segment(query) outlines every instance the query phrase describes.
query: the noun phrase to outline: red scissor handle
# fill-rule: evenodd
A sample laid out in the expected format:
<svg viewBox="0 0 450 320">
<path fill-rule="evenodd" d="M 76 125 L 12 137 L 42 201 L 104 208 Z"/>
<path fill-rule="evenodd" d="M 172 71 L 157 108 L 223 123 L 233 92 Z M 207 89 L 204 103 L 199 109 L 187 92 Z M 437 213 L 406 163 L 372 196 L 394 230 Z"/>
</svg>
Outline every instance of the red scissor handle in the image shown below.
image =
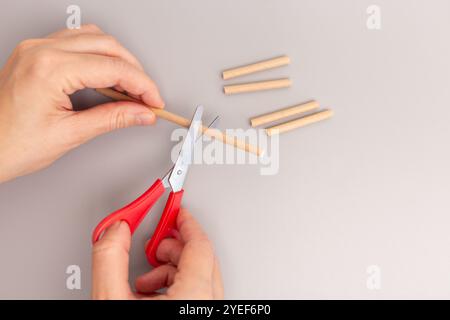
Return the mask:
<svg viewBox="0 0 450 320">
<path fill-rule="evenodd" d="M 161 263 L 157 260 L 156 256 L 156 252 L 160 242 L 166 238 L 171 237 L 173 229 L 176 229 L 176 223 L 177 217 L 179 212 L 184 190 L 179 191 L 170 193 L 165 207 L 159 222 L 145 250 L 148 262 L 155 267 L 159 266 Z"/>
<path fill-rule="evenodd" d="M 126 221 L 130 228 L 131 233 L 132 235 L 149 210 L 165 192 L 164 186 L 161 180 L 157 179 L 153 185 L 149 189 L 133 202 L 109 215 L 100 222 L 95 229 L 92 236 L 92 243 L 95 243 L 100 237 L 105 230 L 107 228 L 118 221 Z"/>
</svg>

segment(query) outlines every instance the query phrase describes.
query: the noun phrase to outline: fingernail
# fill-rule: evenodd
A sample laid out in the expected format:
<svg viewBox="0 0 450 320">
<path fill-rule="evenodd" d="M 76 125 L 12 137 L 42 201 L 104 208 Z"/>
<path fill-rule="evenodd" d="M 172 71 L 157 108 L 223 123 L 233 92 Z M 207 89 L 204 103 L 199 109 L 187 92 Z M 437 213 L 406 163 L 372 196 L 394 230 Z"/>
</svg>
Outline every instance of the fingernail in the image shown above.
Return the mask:
<svg viewBox="0 0 450 320">
<path fill-rule="evenodd" d="M 151 113 L 142 113 L 135 115 L 136 119 L 136 123 L 139 125 L 148 125 L 153 124 L 154 120 L 154 115 Z"/>
<path fill-rule="evenodd" d="M 155 93 L 157 94 L 157 100 L 161 101 L 160 102 L 160 104 L 156 107 L 163 108 L 164 108 L 165 104 L 165 103 L 161 96 L 159 92 Z"/>
<path fill-rule="evenodd" d="M 119 228 L 122 221 L 117 221 L 111 225 L 108 227 L 107 227 L 105 231 L 111 230 L 115 230 Z"/>
</svg>

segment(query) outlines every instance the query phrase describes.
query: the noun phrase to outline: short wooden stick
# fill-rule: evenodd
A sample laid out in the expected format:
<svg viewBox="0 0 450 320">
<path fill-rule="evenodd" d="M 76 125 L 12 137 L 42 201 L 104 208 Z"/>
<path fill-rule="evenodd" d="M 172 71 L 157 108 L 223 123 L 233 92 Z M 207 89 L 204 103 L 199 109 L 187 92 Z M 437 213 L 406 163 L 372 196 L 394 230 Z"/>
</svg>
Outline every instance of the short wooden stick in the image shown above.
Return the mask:
<svg viewBox="0 0 450 320">
<path fill-rule="evenodd" d="M 245 151 L 251 153 L 261 156 L 263 154 L 263 150 L 258 147 L 244 142 L 234 137 L 229 136 L 219 130 L 206 127 L 202 125 L 202 131 L 204 134 L 217 139 L 226 144 L 228 144 Z M 176 124 L 180 126 L 188 128 L 190 126 L 191 120 L 185 118 L 160 108 L 157 108 L 148 106 L 155 114 L 158 117 L 166 120 Z M 103 95 L 116 100 L 122 100 L 135 102 L 141 104 L 145 104 L 141 101 L 133 98 L 129 96 L 112 89 L 108 88 L 104 88 L 100 89 L 96 89 L 96 91 Z"/>
<path fill-rule="evenodd" d="M 251 125 L 253 127 L 259 126 L 285 118 L 296 115 L 315 110 L 319 108 L 319 103 L 316 101 L 311 101 L 306 103 L 287 108 L 280 110 L 267 114 L 250 119 Z"/>
<path fill-rule="evenodd" d="M 242 84 L 228 85 L 224 86 L 224 93 L 228 95 L 243 93 L 275 89 L 286 88 L 291 86 L 291 80 L 287 78 L 282 78 L 284 79 L 280 79 L 265 81 L 248 83 Z"/>
<path fill-rule="evenodd" d="M 290 63 L 290 58 L 287 56 L 281 56 L 276 58 L 275 58 L 255 63 L 239 67 L 226 70 L 222 72 L 222 76 L 224 80 L 226 80 L 254 73 L 279 67 L 287 65 Z"/>
<path fill-rule="evenodd" d="M 325 110 L 320 112 L 304 117 L 291 121 L 275 126 L 266 129 L 266 133 L 270 136 L 286 132 L 311 124 L 327 119 L 333 116 L 333 111 L 329 110 Z"/>
</svg>

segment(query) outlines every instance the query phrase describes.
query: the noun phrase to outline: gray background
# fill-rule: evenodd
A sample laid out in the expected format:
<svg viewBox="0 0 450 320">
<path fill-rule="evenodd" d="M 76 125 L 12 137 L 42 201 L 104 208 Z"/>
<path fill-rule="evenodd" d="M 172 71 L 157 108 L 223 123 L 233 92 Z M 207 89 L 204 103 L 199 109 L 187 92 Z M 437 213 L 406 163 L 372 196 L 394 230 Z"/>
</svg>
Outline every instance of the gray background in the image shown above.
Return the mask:
<svg viewBox="0 0 450 320">
<path fill-rule="evenodd" d="M 137 56 L 157 83 L 171 111 L 190 117 L 196 103 L 206 105 L 206 118 L 221 115 L 221 128 L 248 128 L 248 119 L 253 116 L 314 98 L 337 113 L 332 120 L 284 135 L 280 138 L 280 172 L 274 176 L 261 176 L 256 165 L 193 166 L 187 179 L 184 203 L 202 223 L 215 244 L 222 266 L 227 298 L 450 298 L 449 174 L 450 58 L 450 2 L 446 0 L 422 1 L 417 0 L 269 1 L 29 1 L 5 3 L 0 14 L 1 65 L 20 40 L 42 36 L 65 27 L 66 7 L 70 4 L 81 5 L 83 23 L 95 23 L 116 37 Z M 175 126 L 160 120 L 155 127 L 127 129 L 102 136 L 66 155 L 46 170 L 0 185 L 0 298 L 88 298 L 90 289 L 90 235 L 97 222 L 105 215 L 132 200 L 168 169 L 173 142 L 168 139 Z M 221 93 L 220 71 L 225 68 L 276 56 L 287 53 L 293 61 L 289 67 L 242 79 L 251 80 L 289 76 L 294 83 L 291 89 L 228 97 Z M 163 206 L 159 205 L 134 236 L 131 262 L 132 278 L 149 269 L 143 253 L 144 244 Z M 366 27 L 366 8 L 374 2 L 382 8 L 382 31 L 369 31 Z M 67 291 L 65 269 L 73 263 L 82 268 L 82 290 Z M 366 286 L 366 267 L 373 264 L 381 267 L 381 290 L 370 291 Z M 104 101 L 96 95 L 82 94 L 75 98 L 82 105 Z"/>
</svg>

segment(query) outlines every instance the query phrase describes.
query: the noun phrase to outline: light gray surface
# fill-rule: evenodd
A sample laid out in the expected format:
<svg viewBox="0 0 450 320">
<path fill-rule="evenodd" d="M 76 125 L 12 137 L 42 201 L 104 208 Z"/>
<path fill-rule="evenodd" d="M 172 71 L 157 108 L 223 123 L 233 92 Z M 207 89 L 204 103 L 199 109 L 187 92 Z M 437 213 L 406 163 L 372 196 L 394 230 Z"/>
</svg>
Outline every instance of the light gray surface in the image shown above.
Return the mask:
<svg viewBox="0 0 450 320">
<path fill-rule="evenodd" d="M 382 31 L 369 31 L 366 27 L 366 9 L 373 1 L 358 0 L 332 1 L 209 1 L 30 1 L 7 2 L 0 14 L 1 64 L 19 40 L 46 35 L 65 26 L 67 4 L 81 5 L 83 23 L 93 22 L 115 36 L 137 56 L 160 87 L 170 110 L 190 117 L 196 104 L 204 104 L 207 118 L 220 113 L 222 128 L 248 128 L 248 117 L 314 98 L 337 113 L 332 120 L 284 135 L 280 141 L 280 172 L 274 176 L 260 176 L 257 165 L 193 166 L 186 182 L 185 204 L 201 222 L 214 242 L 221 261 L 227 298 L 450 298 L 450 216 L 449 191 L 450 84 L 449 1 L 377 0 L 382 12 Z M 132 200 L 168 169 L 173 125 L 160 121 L 155 127 L 128 129 L 102 136 L 66 155 L 46 170 L 0 185 L 0 298 L 88 298 L 90 288 L 90 233 L 97 222 L 105 215 Z M 290 90 L 226 97 L 222 93 L 219 73 L 223 68 L 279 55 L 288 54 L 293 60 L 289 67 L 245 78 L 249 80 L 290 76 L 295 84 Z M 147 218 L 134 238 L 131 262 L 132 278 L 148 269 L 143 252 L 144 242 L 155 221 Z M 82 268 L 82 290 L 68 291 L 65 286 L 66 267 L 73 263 Z M 375 264 L 382 268 L 381 290 L 372 291 L 366 288 L 367 266 Z M 99 98 L 82 94 L 80 103 L 95 103 Z M 152 218 L 163 208 L 158 205 Z"/>
</svg>

